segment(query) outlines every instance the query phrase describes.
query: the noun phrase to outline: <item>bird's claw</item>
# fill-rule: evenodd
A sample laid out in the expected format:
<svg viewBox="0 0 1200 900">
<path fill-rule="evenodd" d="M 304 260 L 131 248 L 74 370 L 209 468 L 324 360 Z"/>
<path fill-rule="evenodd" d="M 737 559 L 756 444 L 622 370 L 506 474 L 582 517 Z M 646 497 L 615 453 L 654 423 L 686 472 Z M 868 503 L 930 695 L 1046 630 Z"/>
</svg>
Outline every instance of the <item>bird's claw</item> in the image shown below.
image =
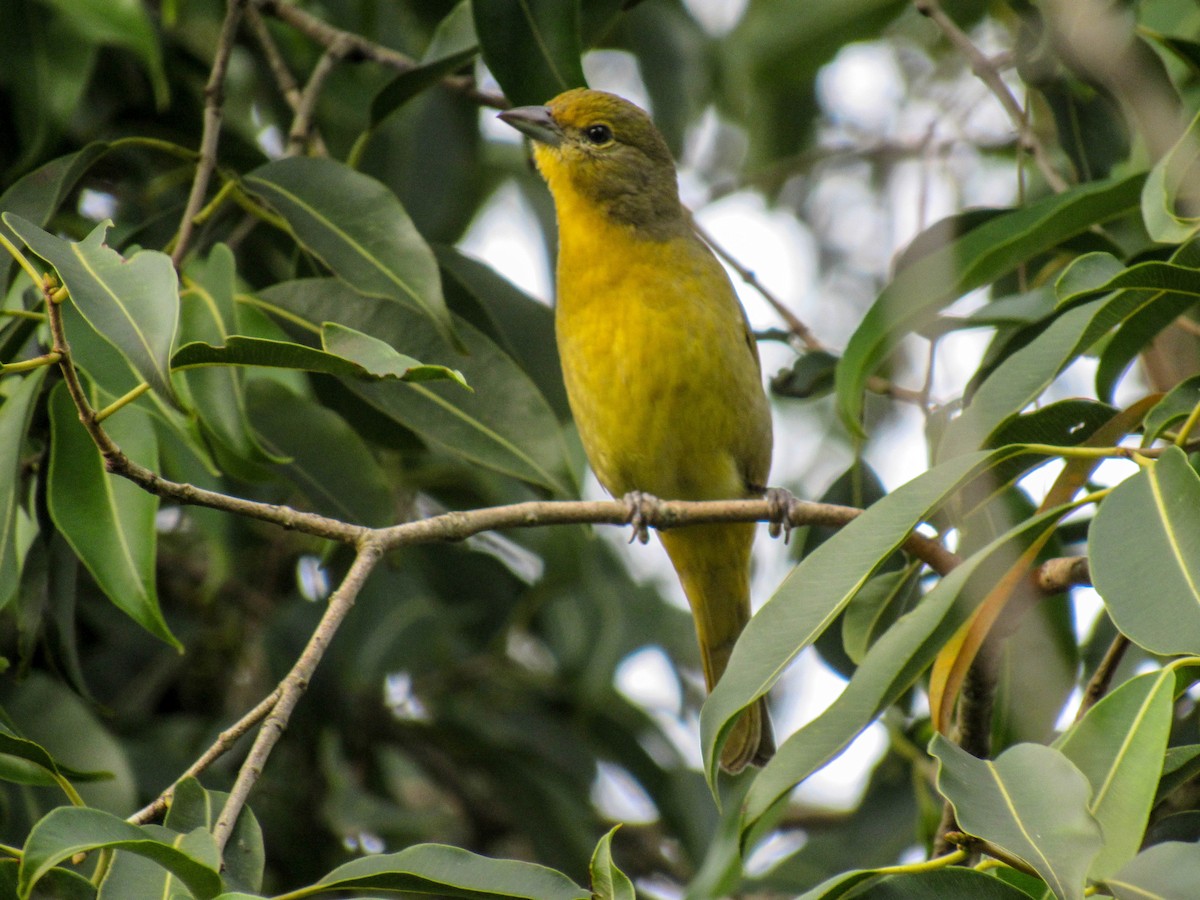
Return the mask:
<svg viewBox="0 0 1200 900">
<path fill-rule="evenodd" d="M 648 543 L 650 522 L 656 515 L 658 507 L 658 499 L 652 495 L 639 491 L 632 491 L 625 494 L 623 499 L 629 510 L 627 522 L 632 526 L 633 530 L 629 539 L 630 545 L 636 540 L 643 544 Z"/>
<path fill-rule="evenodd" d="M 783 488 L 772 487 L 767 489 L 764 495 L 767 502 L 770 515 L 768 532 L 772 538 L 778 538 L 782 533 L 785 545 L 789 542 L 791 532 L 794 526 L 791 521 L 791 510 L 797 499 L 789 491 Z"/>
</svg>

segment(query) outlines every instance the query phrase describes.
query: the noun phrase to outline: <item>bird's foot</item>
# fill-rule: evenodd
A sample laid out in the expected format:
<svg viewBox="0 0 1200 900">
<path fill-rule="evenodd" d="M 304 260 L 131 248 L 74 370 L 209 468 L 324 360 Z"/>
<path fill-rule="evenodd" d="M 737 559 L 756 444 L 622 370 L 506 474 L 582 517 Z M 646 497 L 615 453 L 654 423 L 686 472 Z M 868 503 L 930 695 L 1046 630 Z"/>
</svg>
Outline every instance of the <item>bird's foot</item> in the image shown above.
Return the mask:
<svg viewBox="0 0 1200 900">
<path fill-rule="evenodd" d="M 656 518 L 658 511 L 659 501 L 657 497 L 637 490 L 626 493 L 622 498 L 629 510 L 627 521 L 633 529 L 628 543 L 632 543 L 636 540 L 643 544 L 647 543 L 649 539 L 649 528 L 652 520 Z"/>
<path fill-rule="evenodd" d="M 783 488 L 773 487 L 767 489 L 764 494 L 769 510 L 769 533 L 771 537 L 776 538 L 783 534 L 785 545 L 789 541 L 793 525 L 791 521 L 791 512 L 793 507 L 798 501 L 789 491 Z"/>
</svg>

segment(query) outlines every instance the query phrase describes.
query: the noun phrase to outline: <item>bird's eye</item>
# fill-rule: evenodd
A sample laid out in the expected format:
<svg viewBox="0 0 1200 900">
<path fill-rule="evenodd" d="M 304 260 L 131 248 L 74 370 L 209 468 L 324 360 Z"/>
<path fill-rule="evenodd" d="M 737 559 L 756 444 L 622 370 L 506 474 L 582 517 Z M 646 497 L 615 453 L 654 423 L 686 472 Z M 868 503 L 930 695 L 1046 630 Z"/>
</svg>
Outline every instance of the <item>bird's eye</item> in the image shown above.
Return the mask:
<svg viewBox="0 0 1200 900">
<path fill-rule="evenodd" d="M 601 145 L 611 142 L 613 138 L 613 134 L 611 129 L 608 125 L 602 124 L 594 124 L 587 127 L 584 131 L 584 135 L 589 142 L 595 145 Z"/>
</svg>

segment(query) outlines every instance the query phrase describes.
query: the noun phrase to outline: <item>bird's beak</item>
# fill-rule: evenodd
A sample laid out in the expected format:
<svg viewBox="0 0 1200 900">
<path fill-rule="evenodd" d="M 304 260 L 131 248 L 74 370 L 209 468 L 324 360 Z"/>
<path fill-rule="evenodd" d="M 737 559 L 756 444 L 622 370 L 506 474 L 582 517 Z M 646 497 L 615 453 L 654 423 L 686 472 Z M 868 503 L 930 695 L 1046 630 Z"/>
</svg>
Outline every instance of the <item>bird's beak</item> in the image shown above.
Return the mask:
<svg viewBox="0 0 1200 900">
<path fill-rule="evenodd" d="M 498 118 L 505 122 L 535 141 L 556 148 L 563 142 L 563 130 L 553 118 L 548 107 L 542 106 L 524 106 L 511 109 L 498 114 Z"/>
</svg>

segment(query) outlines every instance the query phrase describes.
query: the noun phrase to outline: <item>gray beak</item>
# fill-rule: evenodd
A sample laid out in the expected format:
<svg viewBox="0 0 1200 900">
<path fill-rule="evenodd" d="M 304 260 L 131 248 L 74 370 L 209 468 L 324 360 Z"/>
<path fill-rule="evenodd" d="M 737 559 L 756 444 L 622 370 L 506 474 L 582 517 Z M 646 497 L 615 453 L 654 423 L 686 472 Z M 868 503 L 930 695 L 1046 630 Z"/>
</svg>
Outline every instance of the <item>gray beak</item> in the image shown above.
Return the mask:
<svg viewBox="0 0 1200 900">
<path fill-rule="evenodd" d="M 553 118 L 548 107 L 543 106 L 524 106 L 511 109 L 498 114 L 498 118 L 505 122 L 535 141 L 554 147 L 559 146 L 563 140 L 563 131 Z"/>
</svg>

